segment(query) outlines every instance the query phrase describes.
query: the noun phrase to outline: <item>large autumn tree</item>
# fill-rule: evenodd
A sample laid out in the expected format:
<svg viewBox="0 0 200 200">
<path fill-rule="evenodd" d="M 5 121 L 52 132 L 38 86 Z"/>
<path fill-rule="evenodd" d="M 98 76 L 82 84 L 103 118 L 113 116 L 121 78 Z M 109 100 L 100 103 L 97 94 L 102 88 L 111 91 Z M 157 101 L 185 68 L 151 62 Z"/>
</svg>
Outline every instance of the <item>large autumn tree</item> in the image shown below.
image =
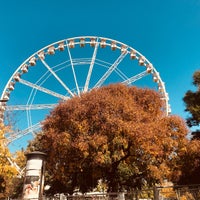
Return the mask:
<svg viewBox="0 0 200 200">
<path fill-rule="evenodd" d="M 118 191 L 121 189 L 129 189 L 135 187 L 140 187 L 144 184 L 152 185 L 159 182 L 166 178 L 170 179 L 172 174 L 172 170 L 175 164 L 175 160 L 181 150 L 187 142 L 186 136 L 187 129 L 183 120 L 176 116 L 166 116 L 162 109 L 163 103 L 158 93 L 149 89 L 143 89 L 135 87 L 128 87 L 121 84 L 116 84 L 96 89 L 61 103 L 55 108 L 45 120 L 43 124 L 43 133 L 38 135 L 35 150 L 40 150 L 48 154 L 47 165 L 47 171 L 51 178 L 54 192 L 67 192 L 72 193 L 74 189 L 78 187 L 80 191 L 85 192 L 92 189 L 96 186 L 99 179 L 103 180 L 108 185 L 108 191 Z"/>
<path fill-rule="evenodd" d="M 185 103 L 186 107 L 185 111 L 187 111 L 188 112 L 190 116 L 187 119 L 187 123 L 189 126 L 190 127 L 195 127 L 195 128 L 200 126 L 200 69 L 193 74 L 193 83 L 195 87 L 196 85 L 197 90 L 195 91 L 188 90 L 185 95 L 183 99 Z M 197 128 L 198 129 L 192 132 L 193 138 L 194 139 L 200 139 L 200 130 Z"/>
</svg>

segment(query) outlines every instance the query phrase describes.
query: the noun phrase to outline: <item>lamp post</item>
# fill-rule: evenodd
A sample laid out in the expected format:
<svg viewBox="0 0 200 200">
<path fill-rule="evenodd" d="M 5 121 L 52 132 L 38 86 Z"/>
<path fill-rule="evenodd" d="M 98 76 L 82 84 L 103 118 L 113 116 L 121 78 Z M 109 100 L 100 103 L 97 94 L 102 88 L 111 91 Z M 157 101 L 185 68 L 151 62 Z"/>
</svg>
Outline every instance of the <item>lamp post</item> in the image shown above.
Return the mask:
<svg viewBox="0 0 200 200">
<path fill-rule="evenodd" d="M 28 200 L 33 199 L 38 200 L 42 199 L 42 197 L 44 186 L 44 176 L 45 164 L 46 154 L 42 152 L 36 151 L 34 152 L 33 152 L 26 154 L 27 159 L 25 175 L 24 182 L 22 198 L 24 200 Z"/>
</svg>

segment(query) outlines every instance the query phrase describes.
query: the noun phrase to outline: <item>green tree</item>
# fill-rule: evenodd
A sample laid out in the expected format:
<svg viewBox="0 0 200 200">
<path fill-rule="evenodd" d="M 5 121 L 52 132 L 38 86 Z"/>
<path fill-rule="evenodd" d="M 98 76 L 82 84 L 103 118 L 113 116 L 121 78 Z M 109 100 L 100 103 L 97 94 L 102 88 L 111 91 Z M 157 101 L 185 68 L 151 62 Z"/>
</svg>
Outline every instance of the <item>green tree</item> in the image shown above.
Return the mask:
<svg viewBox="0 0 200 200">
<path fill-rule="evenodd" d="M 171 169 L 175 163 L 174 161 L 179 154 L 179 149 L 181 149 L 187 141 L 186 136 L 188 131 L 183 120 L 176 116 L 166 116 L 162 109 L 163 103 L 158 93 L 149 89 L 142 89 L 134 87 L 128 87 L 120 84 L 94 89 L 88 93 L 83 94 L 79 97 L 75 97 L 65 102 L 61 102 L 50 114 L 45 120 L 43 124 L 43 132 L 37 136 L 34 148 L 47 153 L 48 157 L 47 162 L 47 170 L 52 180 L 51 184 L 58 182 L 62 184 L 62 190 L 71 193 L 78 187 L 83 193 L 96 187 L 100 179 L 108 185 L 108 191 L 118 191 L 124 188 L 128 190 L 134 187 L 138 188 L 147 183 L 150 185 L 160 182 L 167 177 L 169 180 L 172 174 Z"/>
<path fill-rule="evenodd" d="M 194 92 L 190 90 L 186 92 L 186 93 L 183 99 L 185 103 L 186 107 L 185 111 L 189 112 L 190 116 L 187 119 L 187 123 L 189 127 L 198 127 L 200 124 L 200 69 L 193 74 L 193 83 L 197 88 L 198 89 Z M 191 139 L 200 139 L 200 130 L 196 129 L 198 130 L 192 132 L 193 138 Z"/>
</svg>

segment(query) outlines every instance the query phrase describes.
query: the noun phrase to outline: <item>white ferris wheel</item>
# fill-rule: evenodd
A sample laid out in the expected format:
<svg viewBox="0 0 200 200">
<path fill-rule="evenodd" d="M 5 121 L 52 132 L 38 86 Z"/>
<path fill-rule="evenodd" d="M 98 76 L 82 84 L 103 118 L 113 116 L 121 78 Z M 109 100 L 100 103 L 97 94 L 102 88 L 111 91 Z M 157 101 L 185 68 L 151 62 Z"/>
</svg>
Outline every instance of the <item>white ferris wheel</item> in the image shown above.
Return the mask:
<svg viewBox="0 0 200 200">
<path fill-rule="evenodd" d="M 60 102 L 89 91 L 94 88 L 96 88 L 113 83 L 122 83 L 126 85 L 135 85 L 139 87 L 146 87 L 154 89 L 159 92 L 164 103 L 163 109 L 167 116 L 170 112 L 168 96 L 165 85 L 160 76 L 158 71 L 154 67 L 142 54 L 135 49 L 121 42 L 109 38 L 93 36 L 82 36 L 62 40 L 51 44 L 41 49 L 33 54 L 22 63 L 15 71 L 8 81 L 2 93 L 0 101 L 0 122 L 11 125 L 12 131 L 5 134 L 7 141 L 6 145 L 13 151 L 26 147 L 28 140 L 31 140 L 41 127 L 41 123 L 53 108 Z"/>
</svg>

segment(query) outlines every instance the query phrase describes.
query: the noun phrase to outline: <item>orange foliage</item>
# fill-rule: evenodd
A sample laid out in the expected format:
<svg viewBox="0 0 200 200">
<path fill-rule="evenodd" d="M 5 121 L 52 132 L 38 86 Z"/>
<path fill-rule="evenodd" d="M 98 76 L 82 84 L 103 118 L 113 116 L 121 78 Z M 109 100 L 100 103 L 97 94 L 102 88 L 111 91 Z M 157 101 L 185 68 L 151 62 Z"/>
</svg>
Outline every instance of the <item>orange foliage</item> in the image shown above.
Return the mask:
<svg viewBox="0 0 200 200">
<path fill-rule="evenodd" d="M 8 159 L 9 157 L 10 159 L 11 155 L 8 148 L 5 145 L 5 141 L 6 139 L 4 135 L 7 129 L 1 122 L 0 125 L 0 198 L 2 199 L 7 197 L 11 194 L 13 187 L 12 183 L 12 179 L 17 175 L 17 171 L 15 167 L 11 165 Z"/>
<path fill-rule="evenodd" d="M 136 178 L 145 179 L 150 183 L 154 183 L 163 179 L 171 177 L 171 170 L 174 158 L 179 154 L 179 151 L 187 141 L 185 137 L 188 131 L 183 120 L 176 116 L 166 116 L 162 110 L 162 101 L 158 93 L 149 89 L 142 89 L 134 87 L 129 87 L 120 84 L 116 85 L 112 85 L 98 89 L 94 89 L 90 92 L 61 103 L 52 111 L 43 124 L 43 132 L 42 141 L 43 150 L 49 155 L 48 164 L 48 169 L 55 174 L 56 178 L 62 180 L 62 182 L 67 183 L 73 173 L 87 173 L 88 169 L 95 171 L 96 177 L 93 173 L 93 179 L 97 180 L 103 177 L 107 179 L 109 186 L 115 190 L 116 183 L 134 186 Z M 58 169 L 63 169 L 61 174 Z M 126 166 L 122 171 L 122 166 Z"/>
<path fill-rule="evenodd" d="M 200 184 L 200 178 L 199 180 L 200 174 L 200 140 L 191 140 L 190 142 L 186 144 L 184 148 L 181 149 L 180 153 L 179 160 L 178 164 L 180 165 L 180 170 L 179 172 L 181 176 L 180 180 L 177 182 L 180 184 L 185 184 L 183 185 L 190 184 Z"/>
</svg>

